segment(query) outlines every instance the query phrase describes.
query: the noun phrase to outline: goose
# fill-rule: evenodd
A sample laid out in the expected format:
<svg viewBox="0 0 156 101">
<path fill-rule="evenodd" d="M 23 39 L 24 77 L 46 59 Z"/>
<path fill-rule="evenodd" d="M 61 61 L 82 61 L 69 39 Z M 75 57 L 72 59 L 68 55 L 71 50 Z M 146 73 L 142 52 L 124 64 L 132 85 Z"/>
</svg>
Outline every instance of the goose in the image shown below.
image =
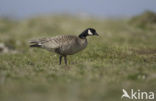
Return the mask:
<svg viewBox="0 0 156 101">
<path fill-rule="evenodd" d="M 64 35 L 56 36 L 48 38 L 43 38 L 35 40 L 28 41 L 30 42 L 30 47 L 36 47 L 45 49 L 51 52 L 54 52 L 60 55 L 59 58 L 59 63 L 60 65 L 62 61 L 62 57 L 64 57 L 64 61 L 67 66 L 67 55 L 72 55 L 86 48 L 87 44 L 88 44 L 87 39 L 86 37 L 89 36 L 93 36 L 97 35 L 98 37 L 98 35 L 95 29 L 93 28 L 89 28 L 85 29 L 82 33 L 77 36 L 73 35 Z"/>
</svg>

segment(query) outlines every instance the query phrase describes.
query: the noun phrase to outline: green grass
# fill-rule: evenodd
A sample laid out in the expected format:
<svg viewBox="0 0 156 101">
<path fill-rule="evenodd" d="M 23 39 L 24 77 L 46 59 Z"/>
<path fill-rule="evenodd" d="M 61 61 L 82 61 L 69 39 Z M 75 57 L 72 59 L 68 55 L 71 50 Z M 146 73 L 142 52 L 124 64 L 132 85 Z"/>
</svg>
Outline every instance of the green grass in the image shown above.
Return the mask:
<svg viewBox="0 0 156 101">
<path fill-rule="evenodd" d="M 128 20 L 116 19 L 99 19 L 91 18 L 85 19 L 72 16 L 48 16 L 46 17 L 39 17 L 17 21 L 1 18 L 0 21 L 0 42 L 4 43 L 12 50 L 16 51 L 16 54 L 10 53 L 0 53 L 0 97 L 1 101 L 44 101 L 42 100 L 51 101 L 121 101 L 122 89 L 124 88 L 128 90 L 131 89 L 140 89 L 144 91 L 156 91 L 155 84 L 156 86 L 156 29 L 140 29 L 128 24 Z M 66 34 L 74 34 L 76 35 L 80 33 L 86 28 L 91 27 L 96 29 L 100 36 L 98 37 L 88 37 L 88 45 L 86 49 L 81 52 L 71 56 L 68 56 L 69 64 L 68 66 L 62 65 L 58 65 L 58 57 L 56 54 L 40 49 L 35 49 L 37 48 L 30 49 L 28 41 L 35 38 L 52 36 Z"/>
</svg>

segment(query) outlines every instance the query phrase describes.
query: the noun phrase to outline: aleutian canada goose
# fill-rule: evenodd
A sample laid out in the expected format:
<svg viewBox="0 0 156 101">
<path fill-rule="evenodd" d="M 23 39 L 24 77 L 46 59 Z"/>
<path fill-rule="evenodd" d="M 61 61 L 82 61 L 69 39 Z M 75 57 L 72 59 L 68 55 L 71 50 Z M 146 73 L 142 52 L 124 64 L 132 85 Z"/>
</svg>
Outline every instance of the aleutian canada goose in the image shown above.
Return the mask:
<svg viewBox="0 0 156 101">
<path fill-rule="evenodd" d="M 65 63 L 67 66 L 67 55 L 71 55 L 76 53 L 84 49 L 85 47 L 86 49 L 87 43 L 87 38 L 85 37 L 90 36 L 99 35 L 96 32 L 96 30 L 92 28 L 88 28 L 82 32 L 79 36 L 69 35 L 65 35 L 57 36 L 49 38 L 42 38 L 37 40 L 33 40 L 29 42 L 31 43 L 30 47 L 37 47 L 41 48 L 46 49 L 49 51 L 52 51 L 60 55 L 59 60 L 59 64 L 61 64 L 62 58 L 63 56 L 64 58 Z"/>
</svg>

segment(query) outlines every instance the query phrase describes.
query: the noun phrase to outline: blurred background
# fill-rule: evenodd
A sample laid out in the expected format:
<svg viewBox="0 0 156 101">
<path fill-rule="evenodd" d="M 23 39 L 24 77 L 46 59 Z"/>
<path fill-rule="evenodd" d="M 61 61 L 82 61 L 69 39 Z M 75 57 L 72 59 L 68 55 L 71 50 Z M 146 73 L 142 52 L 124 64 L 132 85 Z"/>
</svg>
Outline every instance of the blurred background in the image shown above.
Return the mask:
<svg viewBox="0 0 156 101">
<path fill-rule="evenodd" d="M 94 16 L 111 17 L 129 17 L 142 13 L 142 12 L 147 10 L 156 11 L 156 5 L 155 7 L 156 2 L 155 0 L 151 0 L 147 1 L 148 0 L 116 0 L 118 1 L 110 0 L 96 0 L 98 1 L 92 0 L 80 0 L 76 1 L 72 0 L 12 0 L 14 1 L 6 0 L 1 0 L 0 7 L 0 16 L 7 16 L 11 17 L 22 18 L 40 15 L 55 14 L 67 13 L 68 14 L 74 14 L 80 16 L 90 15 Z"/>
<path fill-rule="evenodd" d="M 75 101 L 121 101 L 122 89 L 124 89 L 130 94 L 131 89 L 137 90 L 149 92 L 151 91 L 156 94 L 156 30 L 156 0 L 0 0 L 0 100 L 3 101 Z M 95 28 L 100 36 L 98 37 L 87 37 L 88 45 L 86 49 L 79 53 L 68 57 L 69 62 L 69 66 L 62 65 L 58 65 L 58 56 L 45 50 L 36 48 L 30 49 L 28 41 L 30 40 L 45 37 L 52 37 L 58 35 L 65 35 L 67 34 L 78 35 L 88 27 Z M 124 97 L 123 101 L 128 101 L 130 100 Z"/>
</svg>

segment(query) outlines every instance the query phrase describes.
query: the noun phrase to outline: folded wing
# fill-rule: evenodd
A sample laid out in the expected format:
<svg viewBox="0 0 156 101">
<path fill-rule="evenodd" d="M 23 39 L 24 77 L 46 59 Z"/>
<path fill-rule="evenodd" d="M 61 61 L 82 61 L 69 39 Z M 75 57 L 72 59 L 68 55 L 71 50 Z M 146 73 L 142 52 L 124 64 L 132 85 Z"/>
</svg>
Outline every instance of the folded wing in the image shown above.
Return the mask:
<svg viewBox="0 0 156 101">
<path fill-rule="evenodd" d="M 73 43 L 73 41 L 75 41 L 76 36 L 68 35 L 62 35 L 64 36 L 59 36 L 48 38 L 43 38 L 36 40 L 34 40 L 30 41 L 30 45 L 31 43 L 30 47 L 40 47 L 48 49 L 55 49 L 63 46 L 67 46 Z"/>
</svg>

